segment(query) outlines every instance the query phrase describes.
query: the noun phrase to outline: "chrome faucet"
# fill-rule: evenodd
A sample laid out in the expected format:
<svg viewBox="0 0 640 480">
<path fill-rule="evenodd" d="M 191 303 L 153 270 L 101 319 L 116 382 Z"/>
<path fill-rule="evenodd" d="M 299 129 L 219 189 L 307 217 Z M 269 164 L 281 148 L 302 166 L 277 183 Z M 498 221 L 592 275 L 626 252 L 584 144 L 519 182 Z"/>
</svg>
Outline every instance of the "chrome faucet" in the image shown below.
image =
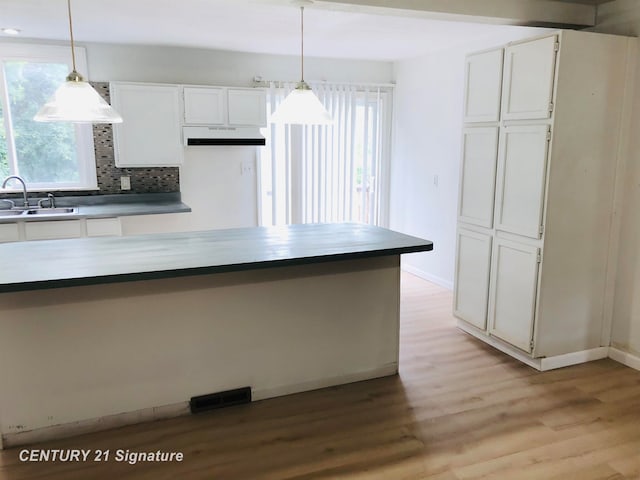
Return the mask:
<svg viewBox="0 0 640 480">
<path fill-rule="evenodd" d="M 11 209 L 15 208 L 15 203 L 10 199 L 0 199 L 0 202 L 7 202 L 9 206 L 9 209 Z"/>
<path fill-rule="evenodd" d="M 5 188 L 7 183 L 12 179 L 18 180 L 22 184 L 23 192 L 23 204 L 25 208 L 29 207 L 26 184 L 23 178 L 17 175 L 12 175 L 5 178 L 2 185 L 3 190 Z"/>
<path fill-rule="evenodd" d="M 49 193 L 48 192 L 47 197 L 43 198 L 38 201 L 38 207 L 39 207 L 43 208 L 43 204 L 44 202 L 48 202 L 48 208 L 54 208 L 56 207 L 54 194 L 50 193 Z"/>
</svg>

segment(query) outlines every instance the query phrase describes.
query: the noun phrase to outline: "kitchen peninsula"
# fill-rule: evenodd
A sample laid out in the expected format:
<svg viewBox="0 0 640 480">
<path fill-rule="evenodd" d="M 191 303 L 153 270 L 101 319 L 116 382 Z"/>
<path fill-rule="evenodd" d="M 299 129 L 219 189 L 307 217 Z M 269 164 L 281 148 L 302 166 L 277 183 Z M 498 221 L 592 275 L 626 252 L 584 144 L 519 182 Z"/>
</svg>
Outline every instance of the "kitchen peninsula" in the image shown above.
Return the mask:
<svg viewBox="0 0 640 480">
<path fill-rule="evenodd" d="M 189 397 L 249 386 L 254 400 L 393 374 L 398 370 L 400 254 L 432 250 L 432 242 L 377 227 L 357 224 L 311 224 L 264 228 L 250 228 L 200 232 L 11 243 L 0 245 L 0 425 L 5 447 L 72 433 L 187 413 Z"/>
</svg>

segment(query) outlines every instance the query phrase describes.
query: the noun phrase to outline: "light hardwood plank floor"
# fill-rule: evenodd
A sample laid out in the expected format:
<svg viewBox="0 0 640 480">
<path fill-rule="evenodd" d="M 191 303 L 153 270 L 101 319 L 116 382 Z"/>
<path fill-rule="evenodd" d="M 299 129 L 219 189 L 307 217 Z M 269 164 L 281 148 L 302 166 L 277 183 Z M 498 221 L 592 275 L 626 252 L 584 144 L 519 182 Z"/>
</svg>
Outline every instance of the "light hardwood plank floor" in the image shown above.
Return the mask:
<svg viewBox="0 0 640 480">
<path fill-rule="evenodd" d="M 35 479 L 67 480 L 82 479 L 239 479 L 243 480 L 266 479 L 466 480 L 470 479 L 531 480 L 578 479 L 640 479 L 640 373 L 608 359 L 542 373 L 529 368 L 456 329 L 451 312 L 451 292 L 410 275 L 402 274 L 401 374 L 391 377 L 272 399 L 197 415 L 137 425 L 39 445 L 32 448 L 73 448 L 114 450 L 183 452 L 185 459 L 180 463 L 126 464 L 111 460 L 105 463 L 20 463 L 18 448 L 0 452 L 0 480 Z"/>
</svg>

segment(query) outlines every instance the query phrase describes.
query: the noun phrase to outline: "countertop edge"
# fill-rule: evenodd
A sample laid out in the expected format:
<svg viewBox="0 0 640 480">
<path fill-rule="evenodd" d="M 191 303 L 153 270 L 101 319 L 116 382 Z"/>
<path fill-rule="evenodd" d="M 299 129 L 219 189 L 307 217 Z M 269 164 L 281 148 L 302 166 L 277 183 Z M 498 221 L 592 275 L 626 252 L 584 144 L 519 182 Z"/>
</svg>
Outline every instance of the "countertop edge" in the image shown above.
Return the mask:
<svg viewBox="0 0 640 480">
<path fill-rule="evenodd" d="M 351 260 L 429 251 L 433 250 L 433 243 L 425 240 L 426 244 L 393 248 L 356 252 L 352 252 L 276 260 L 251 262 L 236 264 L 206 266 L 189 268 L 176 269 L 97 276 L 60 279 L 26 282 L 0 285 L 0 293 L 9 293 L 104 284 L 137 281 L 154 280 L 171 278 L 243 271 L 252 270 L 324 263 L 334 261 Z"/>
</svg>

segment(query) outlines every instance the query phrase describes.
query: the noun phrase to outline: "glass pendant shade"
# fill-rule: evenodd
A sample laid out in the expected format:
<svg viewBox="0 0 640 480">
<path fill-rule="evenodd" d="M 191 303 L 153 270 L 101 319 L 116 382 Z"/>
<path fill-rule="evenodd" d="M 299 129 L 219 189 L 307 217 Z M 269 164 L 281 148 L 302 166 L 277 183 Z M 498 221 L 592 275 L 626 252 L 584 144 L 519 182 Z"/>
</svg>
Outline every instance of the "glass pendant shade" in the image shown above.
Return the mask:
<svg viewBox="0 0 640 480">
<path fill-rule="evenodd" d="M 275 123 L 296 124 L 307 124 L 328 125 L 333 123 L 333 119 L 309 86 L 304 80 L 304 5 L 312 3 L 311 1 L 299 0 L 300 8 L 301 30 L 301 80 L 278 107 L 271 117 L 271 121 Z"/>
<path fill-rule="evenodd" d="M 333 119 L 308 85 L 304 82 L 300 82 L 289 94 L 279 106 L 276 111 L 271 117 L 271 121 L 276 123 L 297 124 L 310 124 L 327 125 L 333 123 Z"/>
<path fill-rule="evenodd" d="M 37 113 L 34 118 L 35 121 L 46 122 L 101 123 L 122 123 L 122 118 L 80 75 L 74 76 L 72 72 L 54 94 Z"/>
<path fill-rule="evenodd" d="M 45 122 L 101 123 L 122 123 L 122 118 L 84 79 L 76 70 L 76 66 L 71 7 L 71 0 L 67 0 L 67 5 L 72 63 L 72 70 L 66 78 L 65 83 L 60 86 L 53 95 L 37 113 L 34 117 L 34 121 Z"/>
</svg>

